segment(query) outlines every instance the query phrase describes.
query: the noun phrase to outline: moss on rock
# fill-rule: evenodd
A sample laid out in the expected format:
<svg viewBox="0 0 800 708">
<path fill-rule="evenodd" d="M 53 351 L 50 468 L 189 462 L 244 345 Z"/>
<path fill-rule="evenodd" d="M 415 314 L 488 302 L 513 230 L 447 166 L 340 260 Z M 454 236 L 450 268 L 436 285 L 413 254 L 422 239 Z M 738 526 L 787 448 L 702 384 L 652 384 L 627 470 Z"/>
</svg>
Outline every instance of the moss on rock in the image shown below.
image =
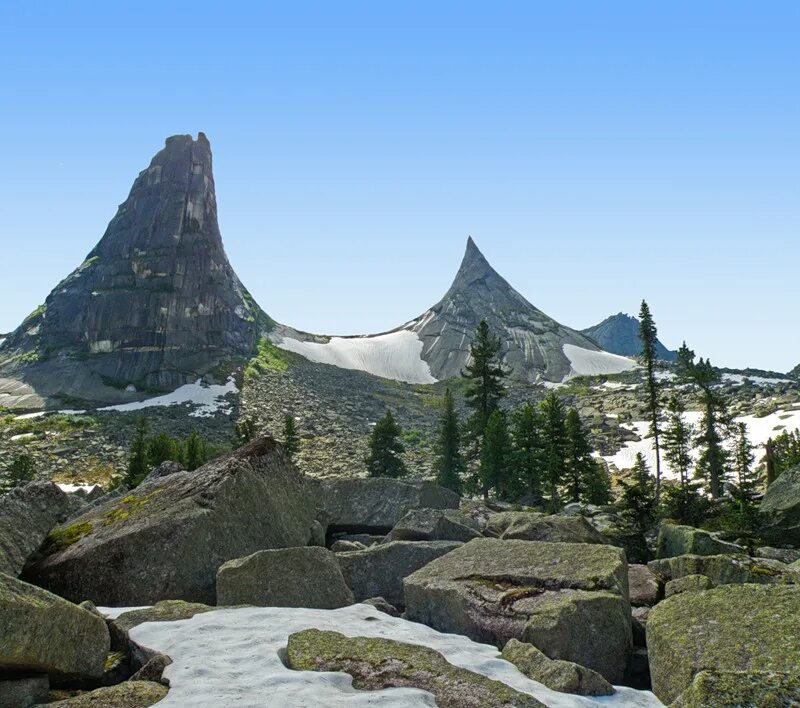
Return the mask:
<svg viewBox="0 0 800 708">
<path fill-rule="evenodd" d="M 734 705 L 740 708 L 783 708 L 800 705 L 800 673 L 702 671 L 697 675 L 689 688 L 680 695 L 670 708 L 729 708 Z"/>
<path fill-rule="evenodd" d="M 68 699 L 54 702 L 47 705 L 62 708 L 147 708 L 161 701 L 168 694 L 168 688 L 158 683 L 147 681 L 128 681 L 115 685 L 80 694 Z"/>
<path fill-rule="evenodd" d="M 350 638 L 336 632 L 310 629 L 289 636 L 287 651 L 287 663 L 291 669 L 311 671 L 340 671 L 353 675 L 353 687 L 363 690 L 377 690 L 396 687 L 413 687 L 433 693 L 439 708 L 538 708 L 544 705 L 530 695 L 521 693 L 498 681 L 492 680 L 480 674 L 452 665 L 438 652 L 427 647 L 385 639 L 358 637 Z"/>
<path fill-rule="evenodd" d="M 649 614 L 646 631 L 653 690 L 664 703 L 672 702 L 690 685 L 697 674 L 705 670 L 794 672 L 800 664 L 800 587 L 788 585 L 768 585 L 742 584 L 721 586 L 704 592 L 681 593 L 665 600 L 654 607 Z"/>
</svg>

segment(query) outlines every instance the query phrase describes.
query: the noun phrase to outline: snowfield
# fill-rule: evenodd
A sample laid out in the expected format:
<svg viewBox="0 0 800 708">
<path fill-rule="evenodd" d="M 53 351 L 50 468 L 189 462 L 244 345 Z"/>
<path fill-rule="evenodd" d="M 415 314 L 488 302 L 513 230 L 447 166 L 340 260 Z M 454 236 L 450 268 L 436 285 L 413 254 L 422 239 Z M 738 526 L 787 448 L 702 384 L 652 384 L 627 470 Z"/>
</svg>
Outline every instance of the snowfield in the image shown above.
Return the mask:
<svg viewBox="0 0 800 708">
<path fill-rule="evenodd" d="M 93 491 L 97 486 L 99 489 L 99 485 L 95 484 L 83 484 L 61 483 L 56 483 L 56 486 L 66 493 L 73 493 L 80 490 L 86 491 L 87 493 Z"/>
<path fill-rule="evenodd" d="M 612 696 L 592 698 L 554 692 L 524 676 L 511 664 L 501 659 L 496 647 L 476 643 L 463 636 L 440 633 L 426 626 L 383 614 L 368 605 L 358 604 L 337 610 L 282 608 L 229 608 L 200 614 L 188 620 L 146 623 L 132 629 L 129 636 L 139 645 L 169 655 L 174 661 L 163 673 L 170 682 L 169 694 L 157 706 L 170 707 L 217 708 L 221 706 L 308 708 L 315 706 L 330 708 L 380 707 L 385 708 L 432 708 L 436 705 L 431 694 L 417 689 L 397 688 L 374 691 L 360 691 L 352 688 L 350 675 L 336 672 L 299 672 L 286 668 L 280 658 L 290 634 L 309 628 L 337 631 L 348 636 L 379 637 L 428 646 L 443 654 L 451 663 L 503 682 L 517 690 L 532 695 L 552 708 L 576 708 L 598 706 L 654 708 L 662 705 L 652 693 L 621 687 Z M 123 608 L 99 609 L 105 614 L 121 614 Z"/>
<path fill-rule="evenodd" d="M 735 418 L 736 422 L 744 422 L 747 426 L 748 438 L 755 448 L 756 464 L 761 461 L 764 454 L 764 446 L 768 439 L 777 435 L 786 430 L 800 429 L 800 409 L 783 409 L 762 418 L 751 415 Z M 652 473 L 655 469 L 655 452 L 652 438 L 648 437 L 649 423 L 644 421 L 638 421 L 631 423 L 623 423 L 622 426 L 633 431 L 640 437 L 640 441 L 628 441 L 616 454 L 602 457 L 610 464 L 612 464 L 619 470 L 629 469 L 633 467 L 637 453 L 641 453 L 645 458 Z M 677 479 L 678 475 L 670 467 L 664 458 L 662 450 L 661 468 L 663 476 L 668 479 Z M 698 411 L 688 411 L 685 415 L 686 420 L 697 427 L 703 414 Z M 695 461 L 699 455 L 696 448 L 692 453 Z"/>
<path fill-rule="evenodd" d="M 622 373 L 637 368 L 636 362 L 630 358 L 602 351 L 593 351 L 570 344 L 564 344 L 561 349 L 571 364 L 571 371 L 564 380 L 579 376 L 590 376 Z"/>
<path fill-rule="evenodd" d="M 127 412 L 140 410 L 151 407 L 164 407 L 172 405 L 191 404 L 199 406 L 189 414 L 193 417 L 210 417 L 219 411 L 230 416 L 231 410 L 230 404 L 223 398 L 228 394 L 237 393 L 238 389 L 232 377 L 225 385 L 208 385 L 202 384 L 200 378 L 194 383 L 181 386 L 171 393 L 137 402 L 107 406 L 97 410 L 104 411 L 114 411 Z"/>
<path fill-rule="evenodd" d="M 313 362 L 332 365 L 341 368 L 363 371 L 381 377 L 416 384 L 436 383 L 436 379 L 432 376 L 429 365 L 421 358 L 423 343 L 415 333 L 407 330 L 400 330 L 386 334 L 360 337 L 333 337 L 326 343 L 308 342 L 285 336 L 276 344 L 281 348 L 299 354 Z"/>
</svg>

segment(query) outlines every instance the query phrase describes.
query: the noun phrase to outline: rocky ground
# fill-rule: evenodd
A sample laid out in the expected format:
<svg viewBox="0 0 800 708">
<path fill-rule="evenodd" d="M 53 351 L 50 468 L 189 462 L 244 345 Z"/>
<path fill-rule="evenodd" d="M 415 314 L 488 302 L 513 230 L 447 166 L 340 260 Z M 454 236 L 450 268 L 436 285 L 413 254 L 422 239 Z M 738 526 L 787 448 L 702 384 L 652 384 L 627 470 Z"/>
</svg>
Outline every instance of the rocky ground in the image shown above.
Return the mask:
<svg viewBox="0 0 800 708">
<path fill-rule="evenodd" d="M 765 528 L 782 545 L 747 549 L 704 530 L 664 523 L 653 541 L 654 561 L 630 565 L 614 509 L 571 505 L 555 516 L 466 500 L 432 483 L 382 479 L 315 479 L 302 475 L 266 437 L 192 472 L 159 467 L 138 488 L 90 501 L 39 481 L 0 496 L 0 704 L 6 706 L 262 705 L 268 699 L 289 706 L 430 706 L 431 694 L 439 706 L 792 706 L 800 700 L 800 467 L 787 471 L 769 488 L 760 508 Z"/>
</svg>

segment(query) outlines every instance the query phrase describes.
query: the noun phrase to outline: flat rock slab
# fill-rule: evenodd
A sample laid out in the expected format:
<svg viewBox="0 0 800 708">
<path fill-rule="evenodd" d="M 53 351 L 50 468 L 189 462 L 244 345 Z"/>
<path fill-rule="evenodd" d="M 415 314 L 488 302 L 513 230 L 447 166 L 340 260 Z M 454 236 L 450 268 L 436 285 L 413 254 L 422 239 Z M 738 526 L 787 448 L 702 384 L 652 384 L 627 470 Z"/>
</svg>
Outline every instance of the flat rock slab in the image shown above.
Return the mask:
<svg viewBox="0 0 800 708">
<path fill-rule="evenodd" d="M 627 568 L 624 551 L 613 546 L 489 539 L 477 539 L 432 562 L 407 578 L 404 583 L 407 619 L 424 623 L 441 631 L 463 634 L 477 641 L 490 643 L 502 648 L 512 637 L 533 644 L 550 658 L 571 661 L 599 672 L 611 683 L 621 681 L 632 642 L 630 605 L 628 597 Z"/>
<path fill-rule="evenodd" d="M 386 537 L 386 541 L 428 541 L 441 540 L 465 542 L 481 536 L 480 532 L 473 527 L 474 523 L 470 518 L 461 516 L 456 510 L 423 509 L 411 510 L 397 523 Z"/>
<path fill-rule="evenodd" d="M 575 543 L 610 544 L 609 540 L 601 534 L 582 516 L 569 516 L 551 515 L 545 516 L 535 512 L 502 512 L 489 518 L 486 531 L 488 535 L 494 535 L 505 540 L 515 539 L 520 540 Z"/>
<path fill-rule="evenodd" d="M 450 541 L 432 541 L 424 542 L 395 541 L 377 545 L 362 550 L 337 553 L 336 558 L 347 585 L 353 592 L 357 602 L 375 597 L 382 597 L 391 604 L 401 606 L 405 604 L 403 589 L 403 582 L 405 578 L 434 560 L 460 547 L 461 543 Z"/>
<path fill-rule="evenodd" d="M 109 632 L 104 619 L 42 589 L 0 573 L 0 671 L 19 672 L 43 672 L 58 678 L 84 677 L 97 678 L 103 675 L 105 661 L 110 648 Z"/>
<path fill-rule="evenodd" d="M 441 654 L 429 648 L 390 640 L 364 637 L 347 637 L 337 632 L 310 629 L 290 636 L 287 649 L 287 662 L 290 668 L 302 671 L 338 671 L 350 674 L 353 678 L 353 687 L 362 690 L 376 690 L 399 687 L 419 688 L 433 694 L 439 708 L 545 708 L 543 704 L 531 696 L 520 693 L 501 683 L 449 663 Z"/>
<path fill-rule="evenodd" d="M 689 526 L 664 523 L 660 526 L 657 547 L 657 558 L 666 558 L 690 554 L 695 555 L 716 555 L 730 553 L 743 553 L 747 551 L 744 547 L 719 539 L 716 535 L 710 532 Z"/>
<path fill-rule="evenodd" d="M 297 548 L 260 551 L 244 558 L 229 561 L 221 566 L 217 575 L 217 605 L 245 605 L 333 609 L 353 604 L 355 600 L 352 592 L 346 584 L 334 553 L 322 547 L 303 547 Z"/>
<path fill-rule="evenodd" d="M 680 695 L 678 699 L 671 704 L 669 708 L 729 708 L 733 706 L 749 706 L 760 708 L 781 708 L 800 705 L 800 672 L 791 673 L 757 672 L 702 671 L 697 675 L 689 688 Z"/>
<path fill-rule="evenodd" d="M 279 446 L 266 437 L 191 472 L 179 472 L 139 486 L 125 497 L 98 506 L 50 533 L 40 558 L 25 569 L 24 577 L 69 599 L 80 601 L 89 598 L 101 605 L 116 606 L 151 604 L 161 600 L 174 599 L 215 604 L 216 571 L 224 562 L 265 549 L 304 546 L 309 542 L 316 511 L 304 477 L 284 458 Z"/>
<path fill-rule="evenodd" d="M 743 584 L 723 586 L 702 592 L 681 593 L 665 600 L 651 610 L 647 624 L 647 640 L 653 691 L 664 703 L 670 703 L 689 687 L 697 674 L 705 670 L 795 672 L 800 663 L 800 588 L 788 585 L 766 585 Z"/>
<path fill-rule="evenodd" d="M 168 688 L 159 683 L 148 681 L 126 681 L 117 685 L 98 689 L 65 700 L 53 702 L 47 705 L 65 708 L 147 708 L 161 701 L 168 694 Z"/>
<path fill-rule="evenodd" d="M 648 563 L 648 568 L 665 581 L 676 580 L 689 575 L 706 575 L 714 585 L 737 583 L 771 584 L 778 583 L 800 583 L 800 573 L 780 561 L 756 558 L 741 554 L 727 554 L 723 555 L 685 555 L 656 560 Z"/>
</svg>

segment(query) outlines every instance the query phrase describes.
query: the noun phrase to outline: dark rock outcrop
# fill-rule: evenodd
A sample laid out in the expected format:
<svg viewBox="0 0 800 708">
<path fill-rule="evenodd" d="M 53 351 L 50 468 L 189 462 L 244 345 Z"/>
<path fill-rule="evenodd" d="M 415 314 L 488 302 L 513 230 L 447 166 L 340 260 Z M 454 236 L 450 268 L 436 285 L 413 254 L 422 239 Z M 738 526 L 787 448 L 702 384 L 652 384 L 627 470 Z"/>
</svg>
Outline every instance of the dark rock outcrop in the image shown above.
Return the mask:
<svg viewBox="0 0 800 708">
<path fill-rule="evenodd" d="M 657 558 L 667 558 L 689 554 L 698 555 L 739 554 L 747 552 L 744 547 L 720 539 L 716 534 L 689 526 L 666 523 L 660 525 L 657 544 Z"/>
<path fill-rule="evenodd" d="M 89 598 L 104 606 L 142 605 L 170 598 L 214 604 L 216 571 L 224 562 L 265 549 L 303 546 L 309 542 L 316 511 L 305 480 L 285 458 L 278 444 L 266 437 L 191 472 L 176 473 L 141 485 L 127 496 L 94 508 L 50 533 L 38 558 L 24 571 L 27 578 L 63 596 L 78 601 Z"/>
<path fill-rule="evenodd" d="M 590 338 L 606 351 L 623 356 L 637 357 L 642 353 L 642 347 L 640 337 L 640 323 L 637 318 L 621 312 L 607 318 L 594 326 L 581 330 L 583 334 Z M 658 359 L 665 361 L 674 361 L 677 357 L 676 352 L 670 350 L 657 339 L 656 344 L 656 355 Z"/>
<path fill-rule="evenodd" d="M 138 397 L 126 388 L 169 390 L 200 377 L 226 358 L 250 356 L 260 333 L 272 325 L 237 278 L 225 254 L 219 229 L 210 143 L 202 132 L 195 141 L 190 135 L 174 135 L 135 180 L 131 192 L 109 224 L 101 240 L 77 269 L 65 278 L 5 342 L 0 357 L 0 375 L 23 381 L 43 396 L 66 395 L 93 402 L 115 402 Z"/>
<path fill-rule="evenodd" d="M 764 522 L 763 536 L 772 542 L 800 547 L 800 464 L 781 474 L 767 489 L 759 509 Z"/>
<path fill-rule="evenodd" d="M 439 540 L 465 542 L 482 535 L 473 527 L 475 523 L 467 517 L 461 516 L 456 510 L 424 509 L 411 510 L 397 523 L 386 537 L 386 541 L 432 541 Z"/>
<path fill-rule="evenodd" d="M 352 532 L 387 533 L 411 510 L 424 508 L 437 509 L 458 509 L 460 499 L 457 494 L 432 482 L 399 480 L 387 478 L 368 478 L 364 479 L 343 479 L 325 480 L 319 483 L 314 496 L 322 517 L 327 523 L 329 533 L 340 531 Z"/>
<path fill-rule="evenodd" d="M 44 539 L 53 528 L 68 517 L 75 508 L 74 501 L 52 482 L 32 482 L 0 496 L 0 572 L 15 576 L 19 575 L 28 559 L 39 547 Z"/>
<path fill-rule="evenodd" d="M 543 515 L 535 512 L 501 512 L 489 517 L 485 533 L 506 540 L 512 539 L 534 541 L 574 543 L 610 544 L 610 541 L 601 534 L 582 516 Z"/>
</svg>

